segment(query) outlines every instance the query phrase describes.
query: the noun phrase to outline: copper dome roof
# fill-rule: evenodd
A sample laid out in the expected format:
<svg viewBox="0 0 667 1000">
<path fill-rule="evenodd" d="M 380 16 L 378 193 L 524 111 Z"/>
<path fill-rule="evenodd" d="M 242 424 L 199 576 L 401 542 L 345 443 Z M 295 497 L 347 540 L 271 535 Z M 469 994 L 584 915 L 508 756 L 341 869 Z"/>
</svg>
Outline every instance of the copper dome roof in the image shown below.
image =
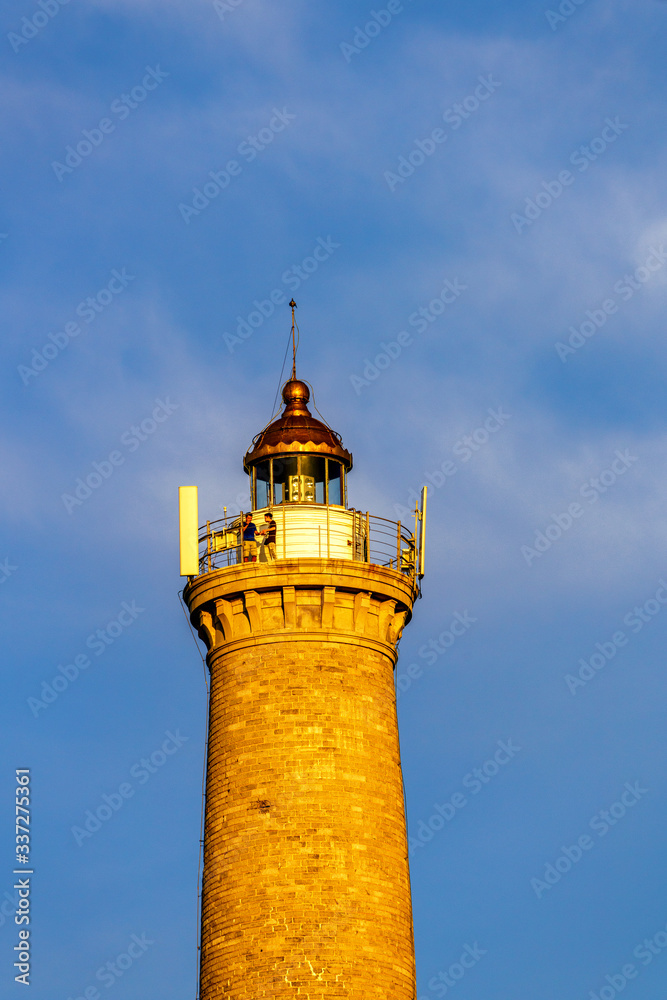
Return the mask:
<svg viewBox="0 0 667 1000">
<path fill-rule="evenodd" d="M 352 466 L 352 455 L 343 447 L 341 437 L 321 421 L 312 416 L 307 406 L 310 396 L 309 387 L 302 381 L 292 378 L 283 386 L 282 395 L 285 406 L 282 415 L 271 423 L 253 439 L 253 444 L 244 457 L 244 470 L 249 473 L 251 467 L 261 460 L 276 456 L 284 456 L 299 453 L 335 457 L 349 470 Z"/>
</svg>

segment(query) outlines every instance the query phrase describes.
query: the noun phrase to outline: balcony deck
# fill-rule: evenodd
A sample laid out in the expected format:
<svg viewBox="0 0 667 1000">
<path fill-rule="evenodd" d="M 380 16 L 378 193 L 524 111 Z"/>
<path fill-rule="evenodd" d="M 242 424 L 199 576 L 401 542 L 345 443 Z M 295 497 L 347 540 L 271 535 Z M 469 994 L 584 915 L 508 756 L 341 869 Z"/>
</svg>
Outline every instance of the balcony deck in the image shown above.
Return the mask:
<svg viewBox="0 0 667 1000">
<path fill-rule="evenodd" d="M 277 527 L 276 544 L 276 560 L 313 558 L 351 561 L 386 567 L 407 576 L 415 583 L 415 536 L 402 524 L 352 509 L 331 505 L 308 503 L 294 503 L 274 506 L 271 511 Z M 205 523 L 199 534 L 200 574 L 242 564 L 241 527 L 246 511 L 236 516 Z M 269 508 L 250 511 L 254 523 L 259 530 L 266 525 L 264 517 Z M 268 547 L 260 542 L 257 546 L 258 563 L 270 563 Z"/>
</svg>

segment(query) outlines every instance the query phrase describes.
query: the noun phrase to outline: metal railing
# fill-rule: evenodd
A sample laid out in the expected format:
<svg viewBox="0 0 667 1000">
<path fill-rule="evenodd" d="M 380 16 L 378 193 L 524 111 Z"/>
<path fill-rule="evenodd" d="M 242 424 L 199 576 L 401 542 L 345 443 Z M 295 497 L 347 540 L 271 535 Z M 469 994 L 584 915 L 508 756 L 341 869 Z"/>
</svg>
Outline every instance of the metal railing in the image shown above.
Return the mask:
<svg viewBox="0 0 667 1000">
<path fill-rule="evenodd" d="M 349 560 L 383 566 L 409 576 L 414 582 L 415 574 L 415 537 L 400 521 L 396 522 L 364 512 L 325 505 L 297 503 L 276 506 L 270 510 L 277 526 L 276 558 L 327 558 Z M 200 574 L 239 564 L 243 561 L 241 534 L 246 513 L 250 513 L 254 524 L 260 530 L 268 525 L 264 517 L 267 507 L 207 522 L 199 531 Z M 257 535 L 256 562 L 267 564 L 271 561 L 268 545 L 261 543 L 262 535 Z"/>
</svg>

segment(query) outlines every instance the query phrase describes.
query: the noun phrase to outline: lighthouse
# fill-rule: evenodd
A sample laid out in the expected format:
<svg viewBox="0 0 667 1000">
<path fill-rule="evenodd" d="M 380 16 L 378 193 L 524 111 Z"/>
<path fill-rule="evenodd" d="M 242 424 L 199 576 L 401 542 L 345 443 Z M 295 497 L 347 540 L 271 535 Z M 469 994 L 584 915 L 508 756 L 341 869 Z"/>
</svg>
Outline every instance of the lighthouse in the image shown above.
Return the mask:
<svg viewBox="0 0 667 1000">
<path fill-rule="evenodd" d="M 416 990 L 408 852 L 394 680 L 398 641 L 411 616 L 423 574 L 424 502 L 410 527 L 348 506 L 348 482 L 354 461 L 337 433 L 310 412 L 310 386 L 296 377 L 296 363 L 282 389 L 283 413 L 257 434 L 242 461 L 250 486 L 247 512 L 197 527 L 196 487 L 181 487 L 181 573 L 188 578 L 183 594 L 193 625 L 206 646 L 210 685 L 201 915 L 200 1000 L 246 1000 L 264 998 L 415 1000 Z"/>
</svg>

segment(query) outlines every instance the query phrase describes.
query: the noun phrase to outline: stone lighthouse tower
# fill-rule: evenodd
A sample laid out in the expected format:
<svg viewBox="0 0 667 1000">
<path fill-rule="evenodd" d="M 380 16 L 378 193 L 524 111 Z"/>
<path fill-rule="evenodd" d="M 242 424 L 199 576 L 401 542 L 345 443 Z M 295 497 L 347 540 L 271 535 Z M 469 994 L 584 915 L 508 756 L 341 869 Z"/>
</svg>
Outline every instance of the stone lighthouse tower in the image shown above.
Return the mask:
<svg viewBox="0 0 667 1000">
<path fill-rule="evenodd" d="M 264 528 L 268 511 L 276 522 L 275 550 L 260 544 L 256 561 L 245 561 L 239 533 L 244 516 L 207 524 L 195 538 L 195 562 L 180 568 L 189 578 L 183 594 L 194 625 L 206 646 L 211 680 L 201 924 L 200 1000 L 246 1000 L 264 998 L 414 1000 L 416 993 L 407 841 L 394 683 L 397 641 L 410 618 L 422 571 L 423 514 L 416 511 L 415 536 L 402 525 L 347 506 L 347 479 L 353 463 L 338 434 L 310 414 L 308 385 L 295 377 L 295 368 L 282 391 L 284 412 L 256 436 L 243 462 L 249 476 L 252 523 Z M 182 516 L 182 554 L 189 544 Z"/>
</svg>

